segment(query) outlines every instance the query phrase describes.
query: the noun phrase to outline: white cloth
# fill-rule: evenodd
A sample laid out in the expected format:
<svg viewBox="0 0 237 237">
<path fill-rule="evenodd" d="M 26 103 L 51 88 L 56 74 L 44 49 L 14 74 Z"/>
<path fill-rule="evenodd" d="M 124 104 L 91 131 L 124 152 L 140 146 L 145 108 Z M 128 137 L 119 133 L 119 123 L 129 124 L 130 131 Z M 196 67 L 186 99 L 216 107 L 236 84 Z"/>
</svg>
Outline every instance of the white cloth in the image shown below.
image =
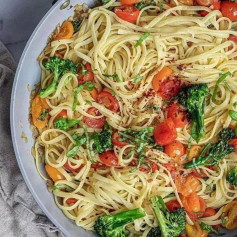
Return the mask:
<svg viewBox="0 0 237 237">
<path fill-rule="evenodd" d="M 63 237 L 63 235 L 50 221 L 44 214 L 32 196 L 27 187 L 19 170 L 13 149 L 10 131 L 10 102 L 12 85 L 16 66 L 14 60 L 4 45 L 0 41 L 0 236 L 3 237 L 59 237 Z"/>
</svg>

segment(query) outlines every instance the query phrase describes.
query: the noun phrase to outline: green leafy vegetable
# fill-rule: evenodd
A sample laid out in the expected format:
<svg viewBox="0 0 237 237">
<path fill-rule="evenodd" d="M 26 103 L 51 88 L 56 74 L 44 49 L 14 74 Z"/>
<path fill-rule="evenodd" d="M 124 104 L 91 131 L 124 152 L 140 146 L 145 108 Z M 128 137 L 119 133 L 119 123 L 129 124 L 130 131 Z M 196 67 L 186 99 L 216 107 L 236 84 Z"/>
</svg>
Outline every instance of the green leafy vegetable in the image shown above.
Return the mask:
<svg viewBox="0 0 237 237">
<path fill-rule="evenodd" d="M 237 166 L 235 167 L 229 171 L 226 177 L 227 181 L 236 187 L 237 187 Z"/>
<path fill-rule="evenodd" d="M 147 214 L 141 209 L 139 208 L 131 210 L 125 211 L 111 215 L 99 216 L 96 221 L 94 227 L 94 229 L 97 235 L 101 237 L 128 237 L 130 233 L 125 227 L 127 224 L 132 222 L 137 219 L 144 217 Z"/>
<path fill-rule="evenodd" d="M 80 123 L 80 121 L 79 120 L 67 119 L 66 119 L 62 117 L 61 117 L 57 119 L 54 123 L 55 128 L 58 129 L 66 131 L 71 127 L 72 127 Z"/>
<path fill-rule="evenodd" d="M 161 0 L 160 5 L 160 12 L 162 13 L 164 9 L 164 0 Z"/>
<path fill-rule="evenodd" d="M 142 1 L 137 3 L 136 2 L 135 7 L 140 11 L 144 8 L 148 6 L 156 6 L 156 5 L 155 1 Z"/>
<path fill-rule="evenodd" d="M 237 105 L 237 101 L 233 103 L 234 109 Z"/>
<path fill-rule="evenodd" d="M 78 21 L 73 21 L 72 24 L 74 29 L 74 33 L 77 32 L 82 22 L 82 20 L 76 20 Z"/>
<path fill-rule="evenodd" d="M 235 135 L 233 131 L 229 128 L 225 128 L 218 134 L 219 138 L 218 142 L 213 144 L 210 143 L 206 144 L 200 153 L 198 157 L 187 163 L 185 165 L 186 168 L 197 168 L 197 167 L 202 165 L 204 166 L 208 166 L 213 165 L 219 162 L 227 155 L 233 152 L 234 152 L 234 148 L 227 143 L 231 140 L 231 139 L 235 137 Z"/>
<path fill-rule="evenodd" d="M 149 32 L 145 32 L 139 39 L 137 42 L 134 46 L 135 48 L 139 46 L 141 43 L 142 45 L 142 43 L 146 38 L 150 36 L 150 33 Z"/>
<path fill-rule="evenodd" d="M 52 57 L 51 57 L 49 61 L 44 64 L 45 68 L 48 70 L 52 71 L 54 74 L 54 78 L 52 82 L 47 88 L 41 89 L 40 93 L 40 97 L 43 98 L 45 98 L 55 92 L 60 78 L 66 73 L 70 72 L 76 74 L 77 72 L 78 65 L 74 63 L 70 60 L 66 59 L 66 60 L 60 58 L 56 56 Z"/>
<path fill-rule="evenodd" d="M 67 185 L 63 184 L 57 184 L 59 185 L 54 185 L 53 188 L 53 190 L 59 190 L 63 189 L 70 192 L 74 190 L 74 189 Z"/>
<path fill-rule="evenodd" d="M 92 164 L 95 163 L 93 158 L 91 154 L 90 145 L 90 137 L 89 137 L 87 128 L 84 124 L 83 127 L 85 135 L 86 141 L 85 140 L 86 147 L 86 151 L 89 158 Z"/>
<path fill-rule="evenodd" d="M 230 116 L 232 120 L 237 121 L 237 111 L 231 110 L 229 110 L 229 116 Z"/>
<path fill-rule="evenodd" d="M 133 83 L 137 83 L 141 81 L 143 78 L 143 76 L 138 76 L 133 79 Z"/>
<path fill-rule="evenodd" d="M 105 74 L 101 74 L 106 77 L 115 79 L 117 81 L 115 82 L 120 82 L 120 79 L 118 75 L 116 74 L 111 75 Z"/>
<path fill-rule="evenodd" d="M 219 231 L 214 229 L 213 227 L 202 222 L 201 221 L 200 226 L 202 229 L 207 231 L 209 235 L 210 234 L 215 234 L 219 235 L 220 234 Z"/>
<path fill-rule="evenodd" d="M 151 228 L 147 235 L 147 237 L 161 237 L 162 236 L 161 231 L 159 226 L 157 227 L 155 227 Z"/>
<path fill-rule="evenodd" d="M 175 211 L 171 212 L 168 210 L 162 198 L 163 197 L 157 196 L 159 197 L 155 197 L 151 198 L 151 200 L 154 212 L 156 217 L 158 221 L 158 225 L 160 225 L 156 228 L 159 228 L 161 232 L 161 235 L 157 235 L 157 237 L 159 236 L 166 237 L 177 237 L 185 230 L 186 220 L 186 214 L 184 208 L 179 209 Z M 155 237 L 155 235 L 151 235 L 151 237 Z M 159 233 L 157 229 L 156 231 L 158 233 Z"/>
<path fill-rule="evenodd" d="M 43 121 L 45 121 L 48 115 L 48 110 L 47 109 L 43 109 L 43 111 L 39 118 L 38 119 L 38 120 Z"/>
<path fill-rule="evenodd" d="M 86 104 L 88 104 L 92 106 L 92 102 L 89 100 L 85 100 Z"/>
<path fill-rule="evenodd" d="M 214 89 L 212 97 L 212 101 L 215 102 L 216 100 L 217 91 L 219 87 L 220 84 L 229 76 L 231 76 L 231 73 L 230 72 L 226 72 L 226 73 L 220 75 L 220 77 L 217 81 Z"/>
<path fill-rule="evenodd" d="M 71 137 L 73 137 L 73 138 L 76 142 L 76 146 L 75 146 L 70 150 L 67 152 L 67 157 L 72 157 L 76 156 L 76 155 L 78 152 L 81 146 L 86 143 L 86 138 L 83 134 L 83 136 L 79 136 L 75 135 Z"/>
</svg>

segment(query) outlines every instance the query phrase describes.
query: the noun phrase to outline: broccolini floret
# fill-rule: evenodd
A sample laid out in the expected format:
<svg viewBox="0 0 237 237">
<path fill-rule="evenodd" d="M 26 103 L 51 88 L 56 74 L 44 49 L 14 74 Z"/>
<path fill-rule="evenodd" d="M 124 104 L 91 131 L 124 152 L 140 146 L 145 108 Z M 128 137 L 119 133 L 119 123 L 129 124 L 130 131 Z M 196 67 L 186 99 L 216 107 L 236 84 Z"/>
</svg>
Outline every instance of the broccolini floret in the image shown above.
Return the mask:
<svg viewBox="0 0 237 237">
<path fill-rule="evenodd" d="M 162 198 L 163 197 L 157 196 L 159 197 L 153 197 L 151 200 L 154 211 L 155 214 L 158 221 L 158 224 L 161 231 L 161 235 L 159 236 L 166 237 L 176 237 L 178 236 L 184 231 L 186 223 L 186 214 L 184 208 L 179 209 L 173 212 L 170 212 L 167 208 Z M 157 230 L 151 230 L 155 232 L 155 231 L 159 231 Z"/>
<path fill-rule="evenodd" d="M 237 187 L 237 166 L 235 167 L 229 171 L 226 177 L 227 181 L 236 187 Z"/>
<path fill-rule="evenodd" d="M 198 143 L 203 136 L 205 135 L 204 126 L 204 115 L 205 101 L 206 97 L 209 93 L 209 89 L 206 84 L 198 84 L 190 86 L 182 88 L 175 98 L 177 98 L 179 104 L 180 104 L 187 109 L 191 116 L 193 124 L 192 125 L 191 135 L 194 140 Z"/>
<path fill-rule="evenodd" d="M 159 227 L 160 226 L 151 228 L 147 235 L 147 237 L 161 237 L 162 235 L 161 236 L 161 231 Z"/>
<path fill-rule="evenodd" d="M 213 165 L 219 162 L 227 155 L 233 152 L 234 152 L 234 148 L 227 143 L 231 140 L 231 139 L 235 137 L 235 135 L 233 131 L 229 128 L 224 128 L 218 135 L 219 140 L 218 141 L 218 142 L 213 144 L 211 143 L 206 144 L 200 153 L 198 157 L 187 163 L 185 165 L 186 168 L 190 168 L 197 167 L 202 165 L 204 166 L 208 166 Z"/>
<path fill-rule="evenodd" d="M 95 232 L 101 237 L 128 237 L 130 233 L 125 227 L 128 223 L 132 222 L 137 219 L 144 217 L 147 214 L 142 209 L 138 208 L 136 209 L 121 212 L 113 215 L 107 215 L 98 217 L 98 218 L 95 223 L 94 228 Z"/>
<path fill-rule="evenodd" d="M 51 57 L 49 61 L 44 64 L 45 68 L 48 70 L 52 71 L 54 74 L 54 78 L 50 85 L 47 88 L 41 89 L 40 93 L 40 97 L 43 98 L 45 98 L 55 92 L 58 84 L 59 79 L 66 73 L 71 72 L 75 74 L 77 73 L 78 65 L 73 63 L 72 61 L 67 59 L 65 60 L 60 58 L 56 56 L 52 57 Z"/>
</svg>

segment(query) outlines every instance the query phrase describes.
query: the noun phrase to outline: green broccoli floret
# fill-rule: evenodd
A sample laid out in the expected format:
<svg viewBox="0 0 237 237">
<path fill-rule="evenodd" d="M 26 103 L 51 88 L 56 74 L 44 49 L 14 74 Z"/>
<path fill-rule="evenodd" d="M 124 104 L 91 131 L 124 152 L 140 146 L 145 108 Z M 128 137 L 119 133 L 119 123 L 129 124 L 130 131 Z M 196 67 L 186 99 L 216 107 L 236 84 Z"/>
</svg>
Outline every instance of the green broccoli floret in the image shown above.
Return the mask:
<svg viewBox="0 0 237 237">
<path fill-rule="evenodd" d="M 160 226 L 151 228 L 147 235 L 147 237 L 162 237 L 160 228 L 158 227 Z"/>
<path fill-rule="evenodd" d="M 151 0 L 144 0 L 146 1 L 142 1 L 135 4 L 135 6 L 138 10 L 142 10 L 144 8 L 148 6 L 156 6 L 156 5 L 155 1 Z"/>
<path fill-rule="evenodd" d="M 98 218 L 95 223 L 94 228 L 95 232 L 101 237 L 128 237 L 130 233 L 125 227 L 128 223 L 132 222 L 137 219 L 144 217 L 147 214 L 142 209 L 138 208 L 136 209 L 130 210 L 122 212 L 112 215 L 107 215 L 99 217 Z"/>
<path fill-rule="evenodd" d="M 237 186 L 237 166 L 235 167 L 229 171 L 226 178 L 228 182 L 235 186 L 236 188 Z"/>
<path fill-rule="evenodd" d="M 73 63 L 72 61 L 67 59 L 65 60 L 60 58 L 56 56 L 52 57 L 51 57 L 49 61 L 44 64 L 44 65 L 46 69 L 52 71 L 54 74 L 54 78 L 52 82 L 47 88 L 41 89 L 40 93 L 40 97 L 43 98 L 44 98 L 55 92 L 58 84 L 59 79 L 66 73 L 69 72 L 71 72 L 75 74 L 77 73 L 78 65 Z"/>
<path fill-rule="evenodd" d="M 186 223 L 186 214 L 184 208 L 179 209 L 173 212 L 170 212 L 167 208 L 162 198 L 163 197 L 157 196 L 159 197 L 153 197 L 151 200 L 156 217 L 162 234 L 160 235 L 163 237 L 176 237 L 178 236 L 184 231 Z"/>
<path fill-rule="evenodd" d="M 218 135 L 219 139 L 217 143 L 212 144 L 210 143 L 206 144 L 200 153 L 198 157 L 187 163 L 185 165 L 186 168 L 190 168 L 197 167 L 202 165 L 204 166 L 208 166 L 213 165 L 219 162 L 227 155 L 233 152 L 234 152 L 234 148 L 227 143 L 231 140 L 231 139 L 235 137 L 235 135 L 233 131 L 229 128 L 224 128 Z"/>
<path fill-rule="evenodd" d="M 80 123 L 80 121 L 79 120 L 67 119 L 66 119 L 62 117 L 61 117 L 57 119 L 54 123 L 55 128 L 58 129 L 66 131 L 67 130 L 71 127 L 75 126 L 75 125 Z"/>
<path fill-rule="evenodd" d="M 209 89 L 206 84 L 198 84 L 190 86 L 182 88 L 175 98 L 177 98 L 179 104 L 180 104 L 187 109 L 191 116 L 193 122 L 192 127 L 191 135 L 194 140 L 198 143 L 203 136 L 205 135 L 204 126 L 204 115 L 205 99 L 206 97 L 209 93 Z"/>
</svg>

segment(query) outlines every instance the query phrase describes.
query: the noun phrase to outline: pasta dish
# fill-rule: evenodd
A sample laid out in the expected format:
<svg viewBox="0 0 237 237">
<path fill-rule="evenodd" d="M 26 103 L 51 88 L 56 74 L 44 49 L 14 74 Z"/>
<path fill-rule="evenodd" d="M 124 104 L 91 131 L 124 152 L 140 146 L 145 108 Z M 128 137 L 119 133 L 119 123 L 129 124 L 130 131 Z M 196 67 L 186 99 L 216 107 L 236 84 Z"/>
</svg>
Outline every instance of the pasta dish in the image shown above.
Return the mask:
<svg viewBox="0 0 237 237">
<path fill-rule="evenodd" d="M 47 181 L 48 188 L 53 194 L 57 205 L 67 217 L 86 230 L 95 232 L 99 236 L 107 237 L 144 236 L 173 236 L 204 237 L 213 233 L 218 235 L 221 226 L 229 230 L 237 229 L 237 49 L 237 22 L 237 5 L 236 1 L 202 0 L 174 0 L 170 1 L 156 0 L 139 1 L 135 0 L 103 0 L 92 8 L 82 5 L 75 6 L 75 14 L 58 26 L 49 38 L 47 45 L 38 59 L 41 70 L 41 80 L 38 87 L 32 93 L 30 116 L 35 142 L 33 149 L 37 170 L 40 176 Z"/>
</svg>

